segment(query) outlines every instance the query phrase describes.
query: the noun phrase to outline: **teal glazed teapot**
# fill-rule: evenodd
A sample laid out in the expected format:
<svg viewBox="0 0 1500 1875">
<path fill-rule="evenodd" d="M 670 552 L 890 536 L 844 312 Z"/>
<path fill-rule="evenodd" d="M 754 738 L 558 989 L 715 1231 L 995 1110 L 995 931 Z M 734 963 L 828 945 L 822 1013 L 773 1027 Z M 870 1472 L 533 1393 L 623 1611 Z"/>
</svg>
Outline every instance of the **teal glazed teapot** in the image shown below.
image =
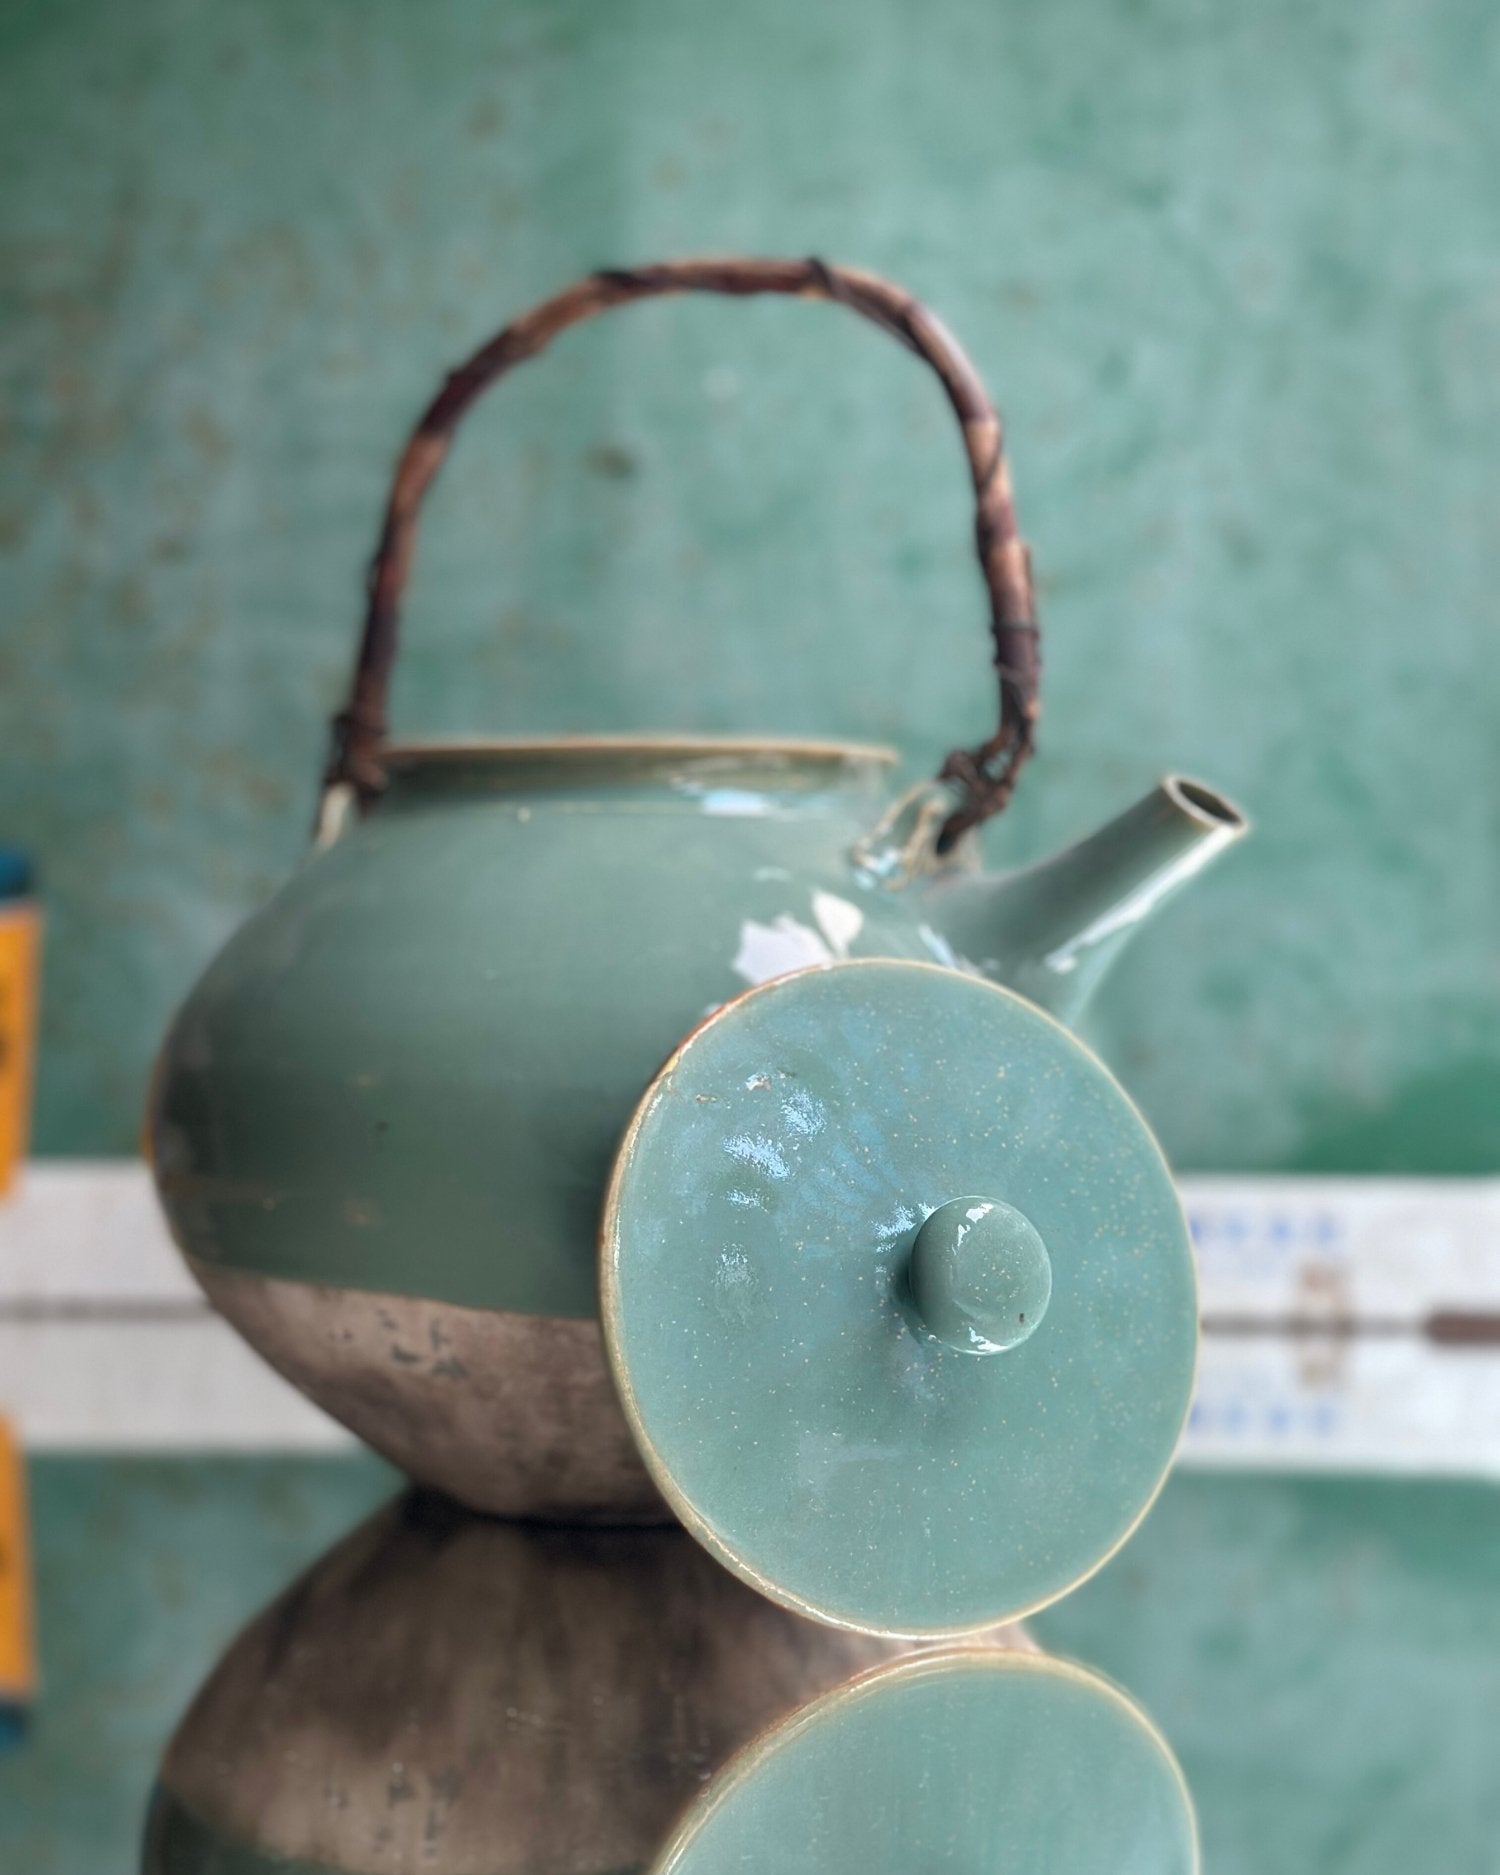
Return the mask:
<svg viewBox="0 0 1500 1875">
<path fill-rule="evenodd" d="M 591 276 L 516 320 L 448 379 L 406 445 L 385 516 L 350 702 L 338 719 L 314 852 L 214 960 L 170 1027 L 152 1089 L 148 1132 L 156 1181 L 173 1233 L 211 1301 L 289 1380 L 414 1477 L 496 1514 L 571 1520 L 657 1520 L 689 1509 L 671 1487 L 675 1433 L 642 1422 L 671 1350 L 642 1348 L 622 1315 L 607 1363 L 599 1316 L 598 1240 L 606 1190 L 613 1192 L 604 1256 L 621 1310 L 668 1308 L 630 1252 L 636 1200 L 673 1230 L 667 1187 L 693 1193 L 695 1147 L 657 1112 L 623 1177 L 617 1147 L 663 1061 L 707 1017 L 782 1031 L 804 1021 L 831 1083 L 839 1083 L 843 1028 L 861 1014 L 862 1066 L 849 1080 L 844 1122 L 884 1150 L 912 1231 L 951 1201 L 984 1201 L 991 1274 L 962 1267 L 969 1224 L 961 1210 L 930 1230 L 913 1286 L 910 1231 L 845 1246 L 880 1290 L 880 1330 L 951 1372 L 1040 1375 L 1050 1342 L 1080 1409 L 1134 1425 L 1132 1395 L 1155 1404 L 1134 1496 L 1096 1536 L 1099 1561 L 1150 1500 L 1185 1412 L 1195 1331 L 1190 1256 L 1155 1143 L 1105 1071 L 1066 1030 L 1131 932 L 1246 827 L 1234 805 L 1198 783 L 1173 777 L 1082 844 L 1032 867 L 991 878 L 980 872 L 973 829 L 1006 803 L 1034 743 L 1039 665 L 1028 558 L 1016 526 L 998 419 L 968 359 L 932 314 L 888 282 L 814 261 L 690 261 Z M 775 739 L 616 736 L 389 746 L 384 709 L 419 508 L 462 414 L 485 388 L 569 326 L 619 304 L 678 291 L 791 294 L 839 302 L 887 330 L 935 370 L 963 430 L 999 678 L 1000 722 L 989 741 L 949 757 L 937 779 L 893 799 L 890 751 Z M 1100 1284 L 1158 1254 L 1172 1294 L 1136 1340 L 1142 1364 L 1106 1398 L 1069 1326 L 1107 1339 L 1107 1323 L 1071 1288 L 1097 1187 L 1127 1161 L 1154 1250 L 1110 1238 Z M 903 1183 L 903 1122 L 893 1100 L 920 1111 L 935 1143 L 947 1111 L 983 1119 L 962 1165 L 934 1151 L 923 1177 L 970 1179 L 956 1190 Z M 780 1148 L 749 1120 L 705 1151 L 746 1174 L 720 1196 L 764 1218 Z M 1050 1285 L 1050 1313 L 1022 1348 L 964 1288 L 972 1279 L 1001 1298 Z M 785 1599 L 827 1619 L 895 1631 L 878 1587 L 843 1602 L 837 1581 Z M 869 1025 L 889 993 L 901 1006 L 912 1084 L 877 1069 Z M 1059 1591 L 1030 1577 L 1011 1607 L 929 1610 L 922 1631 L 973 1628 Z M 1008 1059 L 1013 1101 L 1038 1077 L 1054 1095 L 1046 1123 L 990 1104 Z M 766 1002 L 765 987 L 809 971 L 830 988 L 805 1003 Z M 1029 1177 L 1047 1268 L 1009 1214 Z M 741 1295 L 724 1303 L 749 1335 L 782 1333 Z M 1087 1158 L 1069 1120 L 1075 1095 L 1098 1109 Z M 954 1436 L 977 1440 L 1009 1410 L 990 1400 Z M 763 1587 L 759 1565 L 728 1538 L 714 1546 Z M 949 1056 L 925 1058 L 928 1020 L 955 1037 Z M 824 1216 L 812 1205 L 787 1243 L 795 1256 Z M 693 1485 L 694 1528 L 718 1525 Z M 794 1160 L 820 1124 L 807 1106 Z M 951 1345 L 972 1314 L 976 1343 Z"/>
</svg>

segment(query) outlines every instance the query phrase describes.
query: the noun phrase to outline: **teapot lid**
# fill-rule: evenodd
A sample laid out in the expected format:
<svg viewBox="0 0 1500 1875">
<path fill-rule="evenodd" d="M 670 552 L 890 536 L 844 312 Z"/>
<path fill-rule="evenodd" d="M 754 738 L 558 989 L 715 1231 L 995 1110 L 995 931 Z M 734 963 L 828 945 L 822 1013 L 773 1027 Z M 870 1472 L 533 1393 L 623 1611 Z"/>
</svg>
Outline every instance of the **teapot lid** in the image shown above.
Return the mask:
<svg viewBox="0 0 1500 1875">
<path fill-rule="evenodd" d="M 725 1868 L 779 1875 L 905 1875 L 931 1867 L 1045 1869 L 1059 1875 L 1195 1875 L 1200 1866 L 1194 1813 L 1185 1782 L 1168 1746 L 1138 1707 L 1104 1679 L 1064 1661 L 974 1648 L 916 1657 L 876 1669 L 813 1702 L 744 1748 L 705 1788 L 653 1865 L 652 1875 L 716 1875 Z"/>
<path fill-rule="evenodd" d="M 1102 1063 L 1057 1022 L 1015 994 L 954 970 L 916 962 L 859 959 L 778 977 L 724 1005 L 682 1043 L 643 1096 L 616 1158 L 602 1225 L 602 1318 L 613 1374 L 647 1466 L 680 1519 L 723 1563 L 771 1598 L 825 1622 L 874 1632 L 934 1636 L 972 1632 L 1047 1605 L 1093 1572 L 1130 1535 L 1165 1477 L 1189 1403 L 1197 1343 L 1196 1285 L 1186 1226 L 1169 1171 L 1146 1124 Z"/>
</svg>

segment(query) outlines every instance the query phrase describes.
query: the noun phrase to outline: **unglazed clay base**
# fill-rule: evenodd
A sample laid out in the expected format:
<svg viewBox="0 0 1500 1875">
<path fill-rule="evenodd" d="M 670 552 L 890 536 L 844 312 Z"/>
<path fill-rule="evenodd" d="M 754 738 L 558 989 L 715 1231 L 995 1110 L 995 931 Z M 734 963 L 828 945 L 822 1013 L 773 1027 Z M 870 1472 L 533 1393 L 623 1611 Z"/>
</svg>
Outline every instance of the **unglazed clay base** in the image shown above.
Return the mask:
<svg viewBox="0 0 1500 1875">
<path fill-rule="evenodd" d="M 189 1268 L 213 1305 L 273 1367 L 324 1410 L 414 1479 L 447 1492 L 472 1508 L 496 1515 L 573 1522 L 666 1523 L 672 1518 L 637 1453 L 609 1376 L 597 1321 L 458 1307 L 438 1301 L 259 1276 L 189 1257 Z"/>
</svg>

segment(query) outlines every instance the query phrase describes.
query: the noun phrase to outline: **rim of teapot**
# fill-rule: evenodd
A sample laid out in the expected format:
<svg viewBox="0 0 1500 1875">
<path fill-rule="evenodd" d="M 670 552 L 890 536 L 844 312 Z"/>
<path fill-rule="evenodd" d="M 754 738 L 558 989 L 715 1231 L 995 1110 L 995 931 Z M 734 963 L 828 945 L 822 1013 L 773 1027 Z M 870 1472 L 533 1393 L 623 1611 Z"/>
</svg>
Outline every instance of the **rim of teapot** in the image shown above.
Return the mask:
<svg viewBox="0 0 1500 1875">
<path fill-rule="evenodd" d="M 888 745 L 852 741 L 767 735 L 606 733 L 513 737 L 445 737 L 402 742 L 389 747 L 385 759 L 391 768 L 445 760 L 533 760 L 585 755 L 685 758 L 694 756 L 781 757 L 841 764 L 896 766 L 900 753 Z"/>
</svg>

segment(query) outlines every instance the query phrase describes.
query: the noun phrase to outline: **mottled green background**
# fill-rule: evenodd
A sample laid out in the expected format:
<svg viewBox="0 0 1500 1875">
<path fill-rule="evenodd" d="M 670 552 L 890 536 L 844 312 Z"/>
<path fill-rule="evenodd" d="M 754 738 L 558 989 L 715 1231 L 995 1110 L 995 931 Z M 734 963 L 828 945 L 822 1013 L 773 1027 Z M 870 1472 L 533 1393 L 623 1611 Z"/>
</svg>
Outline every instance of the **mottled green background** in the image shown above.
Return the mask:
<svg viewBox="0 0 1500 1875">
<path fill-rule="evenodd" d="M 219 940 L 297 858 L 386 473 L 403 429 L 444 368 L 517 308 L 594 264 L 700 249 L 817 250 L 893 272 L 929 298 L 968 343 L 1008 412 L 1023 518 L 1034 543 L 1049 627 L 1046 750 L 994 852 L 1027 855 L 1089 824 L 1173 764 L 1242 796 L 1261 835 L 1135 959 L 1100 1028 L 1182 1164 L 1467 1170 L 1500 1152 L 1500 868 L 1490 862 L 1500 785 L 1495 636 L 1500 617 L 1500 16 L 1483 0 L 1287 0 L 1278 4 L 840 0 L 401 3 L 11 0 L 0 13 L 5 408 L 4 829 L 44 862 L 52 922 L 38 1145 L 47 1152 L 129 1148 L 150 1053 L 168 1009 Z M 398 717 L 407 728 L 764 727 L 898 739 L 920 765 L 986 726 L 990 698 L 960 454 L 937 389 L 900 350 L 833 308 L 698 303 L 637 309 L 575 336 L 477 419 L 436 499 L 417 578 Z"/>
<path fill-rule="evenodd" d="M 1095 1028 L 1184 1167 L 1481 1173 L 1500 1162 L 1500 661 L 1500 14 L 1485 0 L 823 0 L 612 0 L 130 0 L 5 0 L 0 6 L 0 549 L 0 838 L 29 845 L 44 867 L 50 927 L 38 1143 L 48 1153 L 130 1150 L 153 1041 L 196 969 L 299 855 L 380 497 L 399 435 L 443 369 L 518 307 L 594 264 L 700 249 L 817 250 L 903 277 L 963 335 L 1004 404 L 1048 625 L 1046 749 L 991 852 L 1025 857 L 1091 824 L 1170 765 L 1193 769 L 1245 801 L 1260 832 L 1134 954 Z M 406 728 L 762 727 L 897 739 L 917 769 L 984 728 L 990 703 L 960 456 L 938 393 L 909 358 L 834 309 L 698 304 L 642 308 L 575 336 L 477 418 L 432 506 L 397 705 Z M 1058 1635 L 1133 1679 L 1183 1745 L 1218 1871 L 1495 1869 L 1495 1501 L 1484 1492 L 1184 1480 L 1107 1576 L 1053 1618 Z M 0 1868 L 115 1875 L 162 1725 L 232 1624 L 351 1514 L 365 1474 L 270 1466 L 252 1490 L 234 1469 L 90 1465 L 37 1468 L 53 1702 L 42 1747 L 0 1769 Z M 307 1509 L 297 1536 L 276 1537 L 280 1491 Z"/>
</svg>

